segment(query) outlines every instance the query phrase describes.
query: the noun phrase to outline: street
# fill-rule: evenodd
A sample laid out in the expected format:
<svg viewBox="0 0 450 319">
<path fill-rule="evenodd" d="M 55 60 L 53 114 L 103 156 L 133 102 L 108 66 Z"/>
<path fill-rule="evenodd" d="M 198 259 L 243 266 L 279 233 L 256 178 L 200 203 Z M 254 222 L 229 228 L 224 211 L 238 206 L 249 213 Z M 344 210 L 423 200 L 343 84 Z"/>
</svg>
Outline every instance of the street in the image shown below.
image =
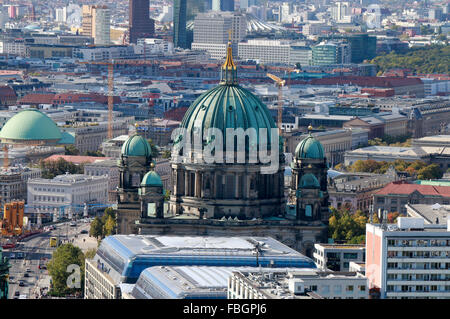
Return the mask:
<svg viewBox="0 0 450 319">
<path fill-rule="evenodd" d="M 89 231 L 90 223 L 78 220 L 75 227 L 70 226 L 70 222 L 67 222 L 55 225 L 56 229 L 32 237 L 32 238 L 22 242 L 13 249 L 5 250 L 4 255 L 10 257 L 12 252 L 15 254 L 15 259 L 10 259 L 11 268 L 10 269 L 10 279 L 9 294 L 8 299 L 19 298 L 34 299 L 39 298 L 42 292 L 47 293 L 50 285 L 50 278 L 47 269 L 39 269 L 39 263 L 42 258 L 46 258 L 45 263 L 50 260 L 56 247 L 50 247 L 50 237 L 59 237 L 62 243 L 72 242 L 76 246 L 80 247 L 85 252 L 90 248 L 97 248 L 96 239 L 90 238 L 88 234 L 79 234 L 83 230 Z M 17 259 L 17 254 L 23 252 L 23 259 Z M 23 281 L 23 286 L 19 286 L 19 281 Z"/>
</svg>

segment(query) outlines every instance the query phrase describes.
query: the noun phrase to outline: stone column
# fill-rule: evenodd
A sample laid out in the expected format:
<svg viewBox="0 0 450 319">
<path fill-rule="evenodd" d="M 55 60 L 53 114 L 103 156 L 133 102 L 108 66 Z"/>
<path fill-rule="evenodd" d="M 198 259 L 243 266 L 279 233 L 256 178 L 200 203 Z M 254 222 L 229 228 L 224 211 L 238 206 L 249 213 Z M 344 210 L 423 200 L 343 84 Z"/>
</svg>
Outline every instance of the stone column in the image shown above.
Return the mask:
<svg viewBox="0 0 450 319">
<path fill-rule="evenodd" d="M 189 191 L 189 172 L 186 170 L 185 169 L 184 176 L 185 187 L 183 188 L 185 188 L 184 195 L 186 196 L 190 196 Z"/>
<path fill-rule="evenodd" d="M 199 171 L 196 171 L 195 174 L 195 197 L 201 197 L 201 175 Z"/>
<path fill-rule="evenodd" d="M 235 193 L 235 198 L 237 199 L 241 197 L 241 189 L 242 185 L 240 185 L 240 178 L 241 174 L 237 173 L 235 173 L 235 184 L 236 188 Z"/>
</svg>

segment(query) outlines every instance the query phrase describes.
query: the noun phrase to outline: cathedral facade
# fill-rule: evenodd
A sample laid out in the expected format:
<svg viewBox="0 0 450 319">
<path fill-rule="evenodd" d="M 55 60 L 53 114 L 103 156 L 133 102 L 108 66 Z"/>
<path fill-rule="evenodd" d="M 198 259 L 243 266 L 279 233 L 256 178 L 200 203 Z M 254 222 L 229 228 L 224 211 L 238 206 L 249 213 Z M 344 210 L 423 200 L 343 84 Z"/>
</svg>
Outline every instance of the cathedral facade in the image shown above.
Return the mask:
<svg viewBox="0 0 450 319">
<path fill-rule="evenodd" d="M 293 176 L 288 199 L 284 194 L 284 180 L 285 162 L 280 138 L 270 133 L 278 129 L 266 106 L 254 94 L 238 85 L 237 69 L 232 59 L 231 45 L 229 45 L 226 61 L 223 66 L 220 84 L 202 95 L 190 106 L 181 123 L 182 133 L 175 139 L 171 165 L 173 184 L 168 202 L 164 202 L 162 185 L 153 169 L 151 149 L 142 137 L 133 135 L 124 145 L 119 163 L 120 177 L 117 212 L 118 233 L 197 235 L 220 236 L 270 236 L 311 257 L 314 243 L 327 241 L 328 208 L 327 167 L 322 145 L 310 135 L 298 145 L 291 165 Z M 232 143 L 233 147 L 227 147 L 239 137 L 213 136 L 202 133 L 211 128 L 222 131 L 254 129 L 262 138 L 252 140 L 246 137 L 240 143 Z M 222 138 L 212 150 L 215 155 L 229 154 L 231 149 L 233 159 L 240 157 L 244 161 L 236 162 L 222 161 L 207 163 L 200 156 L 210 144 L 214 144 L 214 138 Z M 278 166 L 268 172 L 269 163 L 258 158 L 252 161 L 252 152 L 259 152 L 264 148 L 277 162 Z M 199 136 L 206 137 L 199 146 L 192 142 Z M 184 149 L 178 145 L 184 141 L 190 141 L 191 145 L 183 144 Z"/>
</svg>

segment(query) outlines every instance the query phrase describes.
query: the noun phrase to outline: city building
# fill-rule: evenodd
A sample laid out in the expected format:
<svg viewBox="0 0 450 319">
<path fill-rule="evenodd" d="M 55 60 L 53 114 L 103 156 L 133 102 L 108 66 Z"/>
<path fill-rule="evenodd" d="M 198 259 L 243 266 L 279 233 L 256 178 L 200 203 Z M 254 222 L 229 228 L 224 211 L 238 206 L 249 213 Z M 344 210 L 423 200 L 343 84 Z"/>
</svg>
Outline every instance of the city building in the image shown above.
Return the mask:
<svg viewBox="0 0 450 319">
<path fill-rule="evenodd" d="M 73 58 L 77 59 L 84 62 L 101 61 L 117 59 L 130 59 L 135 57 L 136 55 L 135 51 L 132 46 L 123 45 L 105 46 L 99 45 L 94 46 L 73 47 L 72 54 Z"/>
<path fill-rule="evenodd" d="M 450 183 L 448 183 L 444 186 L 440 186 L 437 182 L 428 185 L 424 185 L 402 181 L 397 181 L 389 184 L 373 194 L 373 201 L 374 211 L 378 211 L 378 209 L 385 210 L 392 212 L 406 213 L 407 211 L 405 204 L 427 204 L 431 205 L 435 204 L 446 205 L 450 204 Z"/>
<path fill-rule="evenodd" d="M 150 18 L 149 14 L 150 8 L 149 4 L 149 0 L 129 0 L 129 43 L 137 43 L 138 38 L 150 38 L 154 37 L 155 27 L 155 21 Z"/>
<path fill-rule="evenodd" d="M 350 44 L 343 42 L 323 42 L 319 44 L 312 47 L 312 62 L 311 62 L 313 66 L 328 65 L 342 64 L 346 64 L 351 62 L 351 55 Z"/>
<path fill-rule="evenodd" d="M 181 48 L 185 49 L 190 48 L 190 43 L 188 43 L 186 24 L 187 22 L 187 0 L 174 0 L 173 7 L 173 42 L 175 48 Z"/>
<path fill-rule="evenodd" d="M 240 42 L 238 45 L 238 54 L 241 60 L 251 60 L 256 61 L 263 64 L 270 63 L 277 63 L 286 64 L 286 65 L 290 63 L 290 53 L 291 47 L 289 41 L 277 40 L 254 39 L 250 39 L 246 42 Z"/>
<path fill-rule="evenodd" d="M 27 189 L 27 205 L 32 208 L 33 212 L 50 213 L 56 213 L 60 217 L 66 216 L 70 213 L 82 212 L 85 204 L 106 204 L 108 200 L 108 180 L 107 176 L 91 176 L 79 174 L 70 174 L 56 176 L 52 179 L 37 178 L 28 180 Z"/>
<path fill-rule="evenodd" d="M 246 16 L 240 13 L 226 12 L 218 12 L 213 11 L 206 13 L 201 13 L 196 16 L 194 23 L 192 50 L 206 50 L 210 54 L 212 59 L 225 59 L 227 52 L 227 44 L 230 39 L 232 43 L 236 58 L 238 51 L 238 49 L 236 44 L 246 37 L 247 25 Z"/>
<path fill-rule="evenodd" d="M 324 270 L 337 271 L 350 271 L 349 268 L 350 262 L 356 262 L 358 263 L 365 262 L 365 245 L 352 245 L 330 244 L 314 244 L 315 250 L 313 255 L 315 263 L 320 269 Z"/>
<path fill-rule="evenodd" d="M 413 204 L 409 203 L 405 205 L 406 207 L 406 212 L 408 217 L 423 218 L 425 225 L 430 224 L 438 224 L 445 225 L 447 221 L 448 216 L 450 216 L 450 205 L 443 205 L 436 203 L 432 205 L 428 204 Z"/>
<path fill-rule="evenodd" d="M 373 193 L 379 190 L 388 184 L 395 181 L 406 179 L 405 174 L 398 173 L 392 166 L 388 168 L 385 174 L 363 173 L 344 173 L 338 172 L 337 176 L 330 178 L 328 185 L 328 190 L 330 198 L 330 205 L 338 209 L 345 207 L 349 208 L 354 214 L 358 209 L 365 213 L 369 213 L 373 198 Z"/>
<path fill-rule="evenodd" d="M 41 170 L 38 168 L 33 168 L 18 166 L 12 166 L 2 170 L 0 173 L 0 199 L 2 204 L 10 202 L 16 200 L 25 200 L 27 196 L 27 182 L 29 179 L 40 178 L 41 176 Z"/>
<path fill-rule="evenodd" d="M 110 10 L 107 6 L 93 5 L 82 5 L 82 35 L 87 36 L 93 38 L 96 45 L 110 45 L 110 25 L 111 15 Z"/>
<path fill-rule="evenodd" d="M 135 284 L 144 270 L 156 266 L 198 266 L 221 267 L 266 267 L 278 268 L 282 267 L 305 268 L 315 268 L 313 261 L 270 237 L 248 237 L 186 236 L 115 235 L 104 238 L 93 259 L 86 259 L 85 280 L 85 299 L 121 299 L 121 293 L 120 284 Z M 148 270 L 142 278 L 142 282 L 152 273 Z"/>
<path fill-rule="evenodd" d="M 231 163 L 225 158 L 228 138 L 224 138 L 222 155 L 224 159 L 207 164 L 189 160 L 191 153 L 184 154 L 177 144 L 183 140 L 182 136 L 175 137 L 171 161 L 173 186 L 168 203 L 167 210 L 147 212 L 148 203 L 153 207 L 163 207 L 161 178 L 150 168 L 153 158 L 150 147 L 145 139 L 135 134 L 123 144 L 119 165 L 121 176 L 118 193 L 119 197 L 117 212 L 118 233 L 194 235 L 200 231 L 205 235 L 223 236 L 227 235 L 244 236 L 264 234 L 271 236 L 308 256 L 312 256 L 313 242 L 327 242 L 326 226 L 328 222 L 327 163 L 322 145 L 311 135 L 298 144 L 292 169 L 294 174 L 289 204 L 286 205 L 284 185 L 285 159 L 283 155 L 273 151 L 282 149 L 278 138 L 273 140 L 271 132 L 278 131 L 271 115 L 266 106 L 258 98 L 238 84 L 237 68 L 232 59 L 232 50 L 230 42 L 226 60 L 222 67 L 222 77 L 219 85 L 208 90 L 194 101 L 184 116 L 181 126 L 189 131 L 197 128 L 197 123 L 202 123 L 202 130 L 212 126 L 225 132 L 226 128 L 252 129 L 266 128 L 267 143 L 271 145 L 271 154 L 276 156 L 277 166 L 272 169 L 267 165 L 245 156 L 251 147 L 243 142 L 233 153 L 235 158 L 244 155 L 244 162 Z M 188 141 L 196 154 L 200 154 L 193 141 Z M 236 116 L 228 116 L 229 112 L 236 112 Z M 256 141 L 256 147 L 263 147 Z M 266 174 L 262 173 L 267 169 L 271 170 Z"/>
<path fill-rule="evenodd" d="M 450 278 L 450 261 L 449 257 L 450 237 L 450 224 L 448 220 L 446 225 L 424 224 L 423 218 L 399 217 L 397 224 L 383 225 L 366 224 L 366 275 L 369 280 L 370 294 L 375 297 L 379 297 L 383 299 L 450 299 L 450 286 L 448 282 Z"/>
<path fill-rule="evenodd" d="M 11 266 L 6 256 L 3 255 L 3 250 L 1 246 L 0 248 L 0 298 L 1 300 L 6 299 L 8 298 L 9 286 L 9 269 Z"/>
<path fill-rule="evenodd" d="M 234 272 L 229 279 L 228 292 L 228 299 L 368 299 L 369 296 L 367 287 L 368 283 L 367 278 L 359 273 L 298 270 L 285 271 L 272 269 L 272 272 L 244 271 Z"/>
<path fill-rule="evenodd" d="M 84 175 L 95 176 L 106 176 L 108 183 L 108 202 L 114 203 L 116 199 L 116 195 L 115 192 L 119 184 L 119 171 L 117 165 L 117 160 L 109 159 L 108 160 L 98 161 L 91 163 L 84 164 Z"/>
</svg>

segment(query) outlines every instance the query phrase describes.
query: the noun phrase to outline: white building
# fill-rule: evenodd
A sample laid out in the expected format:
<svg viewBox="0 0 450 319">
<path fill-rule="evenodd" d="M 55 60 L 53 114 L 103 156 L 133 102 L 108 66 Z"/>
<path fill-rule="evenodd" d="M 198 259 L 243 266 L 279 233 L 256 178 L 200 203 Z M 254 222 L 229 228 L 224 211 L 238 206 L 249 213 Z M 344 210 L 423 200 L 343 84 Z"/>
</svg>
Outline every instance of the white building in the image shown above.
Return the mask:
<svg viewBox="0 0 450 319">
<path fill-rule="evenodd" d="M 450 299 L 450 223 L 447 218 L 447 224 L 424 224 L 424 218 L 400 217 L 397 224 L 384 226 L 380 225 L 366 224 L 366 274 L 369 279 L 371 292 L 378 292 L 381 299 Z"/>
<path fill-rule="evenodd" d="M 272 269 L 272 272 L 236 272 L 229 278 L 228 293 L 228 299 L 368 299 L 367 278 L 360 273 L 338 272 L 324 272 L 309 270 L 287 271 Z"/>
<path fill-rule="evenodd" d="M 245 14 L 230 12 L 217 12 L 213 11 L 206 13 L 201 13 L 196 16 L 194 23 L 194 37 L 192 45 L 192 50 L 206 50 L 210 54 L 212 59 L 221 59 L 225 58 L 227 45 L 230 37 L 234 47 L 233 54 L 237 55 L 236 44 L 245 38 L 247 30 L 247 22 Z"/>
<path fill-rule="evenodd" d="M 289 41 L 277 40 L 273 40 L 253 39 L 246 42 L 242 42 L 238 44 L 238 52 L 240 59 L 245 60 L 254 60 L 260 63 L 273 63 L 290 64 L 290 53 L 291 47 Z"/>
<path fill-rule="evenodd" d="M 58 22 L 66 22 L 67 20 L 67 7 L 62 7 L 64 8 L 56 8 L 55 11 L 55 21 Z"/>
<path fill-rule="evenodd" d="M 135 53 L 132 46 L 119 45 L 115 46 L 75 47 L 73 49 L 73 58 L 82 61 L 96 61 L 118 59 L 129 59 L 135 57 Z"/>
<path fill-rule="evenodd" d="M 117 160 L 106 160 L 102 161 L 98 161 L 84 165 L 84 174 L 91 176 L 106 176 L 108 183 L 108 201 L 112 203 L 116 201 L 116 197 L 114 192 L 119 184 L 119 170 L 117 164 Z"/>
<path fill-rule="evenodd" d="M 72 212 L 78 211 L 82 211 L 85 203 L 98 203 L 103 204 L 107 203 L 108 197 L 108 178 L 105 176 L 91 176 L 80 174 L 70 174 L 56 176 L 54 179 L 46 179 L 40 178 L 28 180 L 27 191 L 27 203 L 34 211 L 47 212 L 51 213 L 63 209 L 67 215 L 70 206 Z"/>
<path fill-rule="evenodd" d="M 166 41 L 162 39 L 148 38 L 141 38 L 137 40 L 137 44 L 134 47 L 134 53 L 143 55 L 151 54 L 173 54 L 174 50 L 173 42 Z"/>
<path fill-rule="evenodd" d="M 317 266 L 323 270 L 342 271 L 349 271 L 350 262 L 363 262 L 365 259 L 365 245 L 351 245 L 329 244 L 314 244 L 315 249 L 313 255 L 314 260 Z"/>
</svg>

